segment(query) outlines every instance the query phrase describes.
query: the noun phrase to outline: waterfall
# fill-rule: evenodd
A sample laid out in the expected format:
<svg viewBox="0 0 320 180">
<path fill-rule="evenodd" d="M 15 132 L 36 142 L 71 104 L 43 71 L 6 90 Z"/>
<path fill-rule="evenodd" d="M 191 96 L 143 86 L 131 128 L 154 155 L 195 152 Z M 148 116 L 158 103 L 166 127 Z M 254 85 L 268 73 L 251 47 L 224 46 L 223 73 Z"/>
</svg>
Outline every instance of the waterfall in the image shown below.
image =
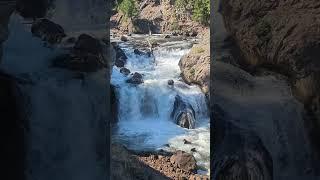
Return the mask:
<svg viewBox="0 0 320 180">
<path fill-rule="evenodd" d="M 189 152 L 192 147 L 197 148 L 198 152 L 194 154 L 200 166 L 204 166 L 208 171 L 209 167 L 209 121 L 205 96 L 197 86 L 185 84 L 180 77 L 180 69 L 178 65 L 180 58 L 184 55 L 189 52 L 191 43 L 187 41 L 173 41 L 160 44 L 162 45 L 154 50 L 154 57 L 149 57 L 146 55 L 138 55 L 134 53 L 134 47 L 133 43 L 120 43 L 120 46 L 124 51 L 128 59 L 125 67 L 129 69 L 132 73 L 137 72 L 143 75 L 144 84 L 135 85 L 125 82 L 129 78 L 119 72 L 119 68 L 114 67 L 112 73 L 111 82 L 116 88 L 116 95 L 118 99 L 119 105 L 118 125 L 113 135 L 113 140 L 118 141 L 124 144 L 130 149 L 138 151 L 150 151 L 160 149 L 165 149 L 166 144 L 170 144 L 170 150 L 183 150 Z M 186 129 L 178 126 L 171 116 L 174 107 L 174 103 L 177 95 L 185 102 L 191 105 L 195 113 L 196 125 L 196 129 Z M 195 146 L 184 144 L 183 139 L 191 140 Z M 174 86 L 168 85 L 168 80 L 174 80 Z"/>
<path fill-rule="evenodd" d="M 54 7 L 49 14 L 49 18 L 56 23 L 60 24 L 67 31 L 80 31 L 92 29 L 106 29 L 107 13 L 107 4 L 105 0 L 54 0 Z"/>
<path fill-rule="evenodd" d="M 15 15 L 10 19 L 10 34 L 8 39 L 3 46 L 4 51 L 2 67 L 5 71 L 26 82 L 19 85 L 21 90 L 28 100 L 25 108 L 29 113 L 27 119 L 29 128 L 26 135 L 27 141 L 27 145 L 26 149 L 27 153 L 26 175 L 27 179 L 32 180 L 96 180 L 105 179 L 106 175 L 106 154 L 107 150 L 106 143 L 106 122 L 108 118 L 107 108 L 108 104 L 107 94 L 108 90 L 107 73 L 105 69 L 101 71 L 85 75 L 82 79 L 76 77 L 75 73 L 67 70 L 52 68 L 49 59 L 64 52 L 64 49 L 50 49 L 43 47 L 43 43 L 40 39 L 33 37 L 30 31 L 30 26 L 23 24 L 22 18 Z"/>
</svg>

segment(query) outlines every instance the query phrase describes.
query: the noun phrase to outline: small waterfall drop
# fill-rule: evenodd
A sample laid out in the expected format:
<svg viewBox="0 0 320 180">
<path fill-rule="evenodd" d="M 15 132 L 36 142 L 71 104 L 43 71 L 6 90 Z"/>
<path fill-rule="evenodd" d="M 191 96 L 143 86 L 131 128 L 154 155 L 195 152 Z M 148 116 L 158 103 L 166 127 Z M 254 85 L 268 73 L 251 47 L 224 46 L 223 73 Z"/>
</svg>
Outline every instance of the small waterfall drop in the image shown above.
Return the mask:
<svg viewBox="0 0 320 180">
<path fill-rule="evenodd" d="M 184 41 L 175 41 L 162 43 L 158 48 L 154 50 L 154 57 L 145 55 L 138 55 L 134 53 L 134 46 L 130 43 L 120 43 L 120 46 L 124 51 L 128 58 L 126 66 L 132 73 L 137 72 L 143 75 L 144 84 L 135 85 L 125 82 L 129 78 L 119 72 L 119 68 L 114 67 L 111 79 L 111 83 L 116 87 L 116 93 L 119 103 L 119 121 L 113 136 L 114 141 L 118 141 L 124 144 L 130 149 L 138 151 L 150 151 L 160 149 L 165 149 L 166 144 L 170 145 L 169 151 L 182 150 L 189 152 L 194 146 L 198 151 L 194 153 L 199 165 L 203 167 L 207 170 L 209 169 L 209 157 L 210 147 L 209 143 L 210 137 L 209 128 L 209 120 L 205 96 L 197 85 L 188 85 L 183 82 L 180 77 L 180 69 L 178 64 L 181 57 L 189 52 L 192 42 Z M 175 99 L 177 95 L 185 102 L 191 105 L 195 112 L 196 125 L 196 129 L 185 129 L 177 125 L 170 116 L 173 109 Z M 183 143 L 183 139 L 187 139 L 193 142 L 192 145 Z M 174 80 L 174 86 L 168 85 L 168 80 Z"/>
</svg>

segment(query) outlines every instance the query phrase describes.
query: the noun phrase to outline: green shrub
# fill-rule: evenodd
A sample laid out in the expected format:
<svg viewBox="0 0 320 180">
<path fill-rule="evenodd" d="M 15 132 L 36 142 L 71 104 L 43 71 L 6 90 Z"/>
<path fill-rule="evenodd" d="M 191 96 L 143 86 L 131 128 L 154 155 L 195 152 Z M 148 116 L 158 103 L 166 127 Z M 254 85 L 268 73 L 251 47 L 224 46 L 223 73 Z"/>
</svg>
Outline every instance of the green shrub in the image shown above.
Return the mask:
<svg viewBox="0 0 320 180">
<path fill-rule="evenodd" d="M 207 25 L 209 24 L 210 16 L 210 0 L 194 0 L 193 13 L 193 18 L 194 20 L 203 24 Z"/>
<path fill-rule="evenodd" d="M 122 12 L 125 16 L 129 18 L 137 16 L 138 14 L 137 4 L 135 0 L 122 0 L 121 2 L 117 2 L 119 3 L 118 6 L 118 10 Z"/>
</svg>

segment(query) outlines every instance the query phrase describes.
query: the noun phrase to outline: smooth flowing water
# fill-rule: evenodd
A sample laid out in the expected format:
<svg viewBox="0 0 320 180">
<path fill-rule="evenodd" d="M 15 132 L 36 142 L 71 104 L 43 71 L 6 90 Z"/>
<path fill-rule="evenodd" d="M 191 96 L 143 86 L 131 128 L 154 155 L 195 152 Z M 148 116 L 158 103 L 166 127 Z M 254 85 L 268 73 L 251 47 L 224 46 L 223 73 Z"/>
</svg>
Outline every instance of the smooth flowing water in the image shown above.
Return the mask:
<svg viewBox="0 0 320 180">
<path fill-rule="evenodd" d="M 114 66 L 112 75 L 111 82 L 116 88 L 116 94 L 119 104 L 119 113 L 118 115 L 119 121 L 113 136 L 113 139 L 124 144 L 130 149 L 138 151 L 147 151 L 161 149 L 165 149 L 170 151 L 181 150 L 188 152 L 193 148 L 196 148 L 197 152 L 193 153 L 199 165 L 205 172 L 199 171 L 199 173 L 208 173 L 210 147 L 209 143 L 210 135 L 209 131 L 210 127 L 205 96 L 197 86 L 185 84 L 181 79 L 180 74 L 179 61 L 182 56 L 189 52 L 193 42 L 180 40 L 161 43 L 159 47 L 154 50 L 154 56 L 149 57 L 146 55 L 136 55 L 134 52 L 134 47 L 133 43 L 120 43 L 120 46 L 124 51 L 128 59 L 125 67 L 129 69 L 132 73 L 137 72 L 143 75 L 144 84 L 135 85 L 125 82 L 129 77 L 121 74 L 119 68 Z M 190 103 L 195 112 L 196 125 L 196 129 L 186 129 L 179 126 L 170 117 L 171 112 L 173 111 L 175 98 L 178 94 L 184 101 Z M 174 80 L 174 87 L 168 85 L 168 80 Z M 189 140 L 192 144 L 184 144 L 183 139 Z M 159 38 L 157 35 L 152 38 Z M 137 39 L 142 37 L 136 36 Z"/>
</svg>

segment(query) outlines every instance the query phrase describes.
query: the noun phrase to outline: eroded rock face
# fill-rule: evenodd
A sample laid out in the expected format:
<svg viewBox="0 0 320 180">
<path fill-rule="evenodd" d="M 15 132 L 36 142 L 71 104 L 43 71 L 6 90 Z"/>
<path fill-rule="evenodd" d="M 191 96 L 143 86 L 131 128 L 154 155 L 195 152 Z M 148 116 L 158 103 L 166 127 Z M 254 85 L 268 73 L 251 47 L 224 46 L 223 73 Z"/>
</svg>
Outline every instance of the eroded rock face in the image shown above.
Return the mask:
<svg viewBox="0 0 320 180">
<path fill-rule="evenodd" d="M 171 113 L 171 118 L 180 126 L 184 128 L 192 129 L 195 128 L 195 114 L 194 110 L 190 104 L 183 101 L 181 97 L 177 95 L 175 98 L 174 107 L 172 112 Z"/>
<path fill-rule="evenodd" d="M 320 30 L 320 2 L 316 0 L 300 1 L 291 0 L 267 1 L 250 0 L 246 1 L 237 0 L 233 1 L 229 0 L 223 0 L 221 6 L 221 11 L 223 15 L 226 27 L 241 50 L 241 52 L 244 57 L 240 63 L 249 69 L 255 69 L 258 67 L 265 67 L 276 71 L 289 77 L 290 82 L 297 98 L 307 106 L 311 111 L 313 122 L 306 122 L 320 129 L 320 115 L 318 110 L 312 110 L 311 105 L 316 109 L 320 109 L 319 105 L 320 87 Z M 320 137 L 320 133 L 314 133 L 318 137 Z"/>
<path fill-rule="evenodd" d="M 44 41 L 50 44 L 50 45 L 60 43 L 64 37 L 66 37 L 63 27 L 47 19 L 40 19 L 36 21 L 35 21 L 32 26 L 31 29 L 32 34 L 35 36 L 40 38 Z"/>
<path fill-rule="evenodd" d="M 210 58 L 209 31 L 207 31 L 203 38 L 200 41 L 199 45 L 194 45 L 194 46 L 189 53 L 183 56 L 179 62 L 182 77 L 186 83 L 199 85 L 202 90 L 206 95 L 209 100 L 210 96 L 209 88 L 210 80 Z"/>
</svg>

